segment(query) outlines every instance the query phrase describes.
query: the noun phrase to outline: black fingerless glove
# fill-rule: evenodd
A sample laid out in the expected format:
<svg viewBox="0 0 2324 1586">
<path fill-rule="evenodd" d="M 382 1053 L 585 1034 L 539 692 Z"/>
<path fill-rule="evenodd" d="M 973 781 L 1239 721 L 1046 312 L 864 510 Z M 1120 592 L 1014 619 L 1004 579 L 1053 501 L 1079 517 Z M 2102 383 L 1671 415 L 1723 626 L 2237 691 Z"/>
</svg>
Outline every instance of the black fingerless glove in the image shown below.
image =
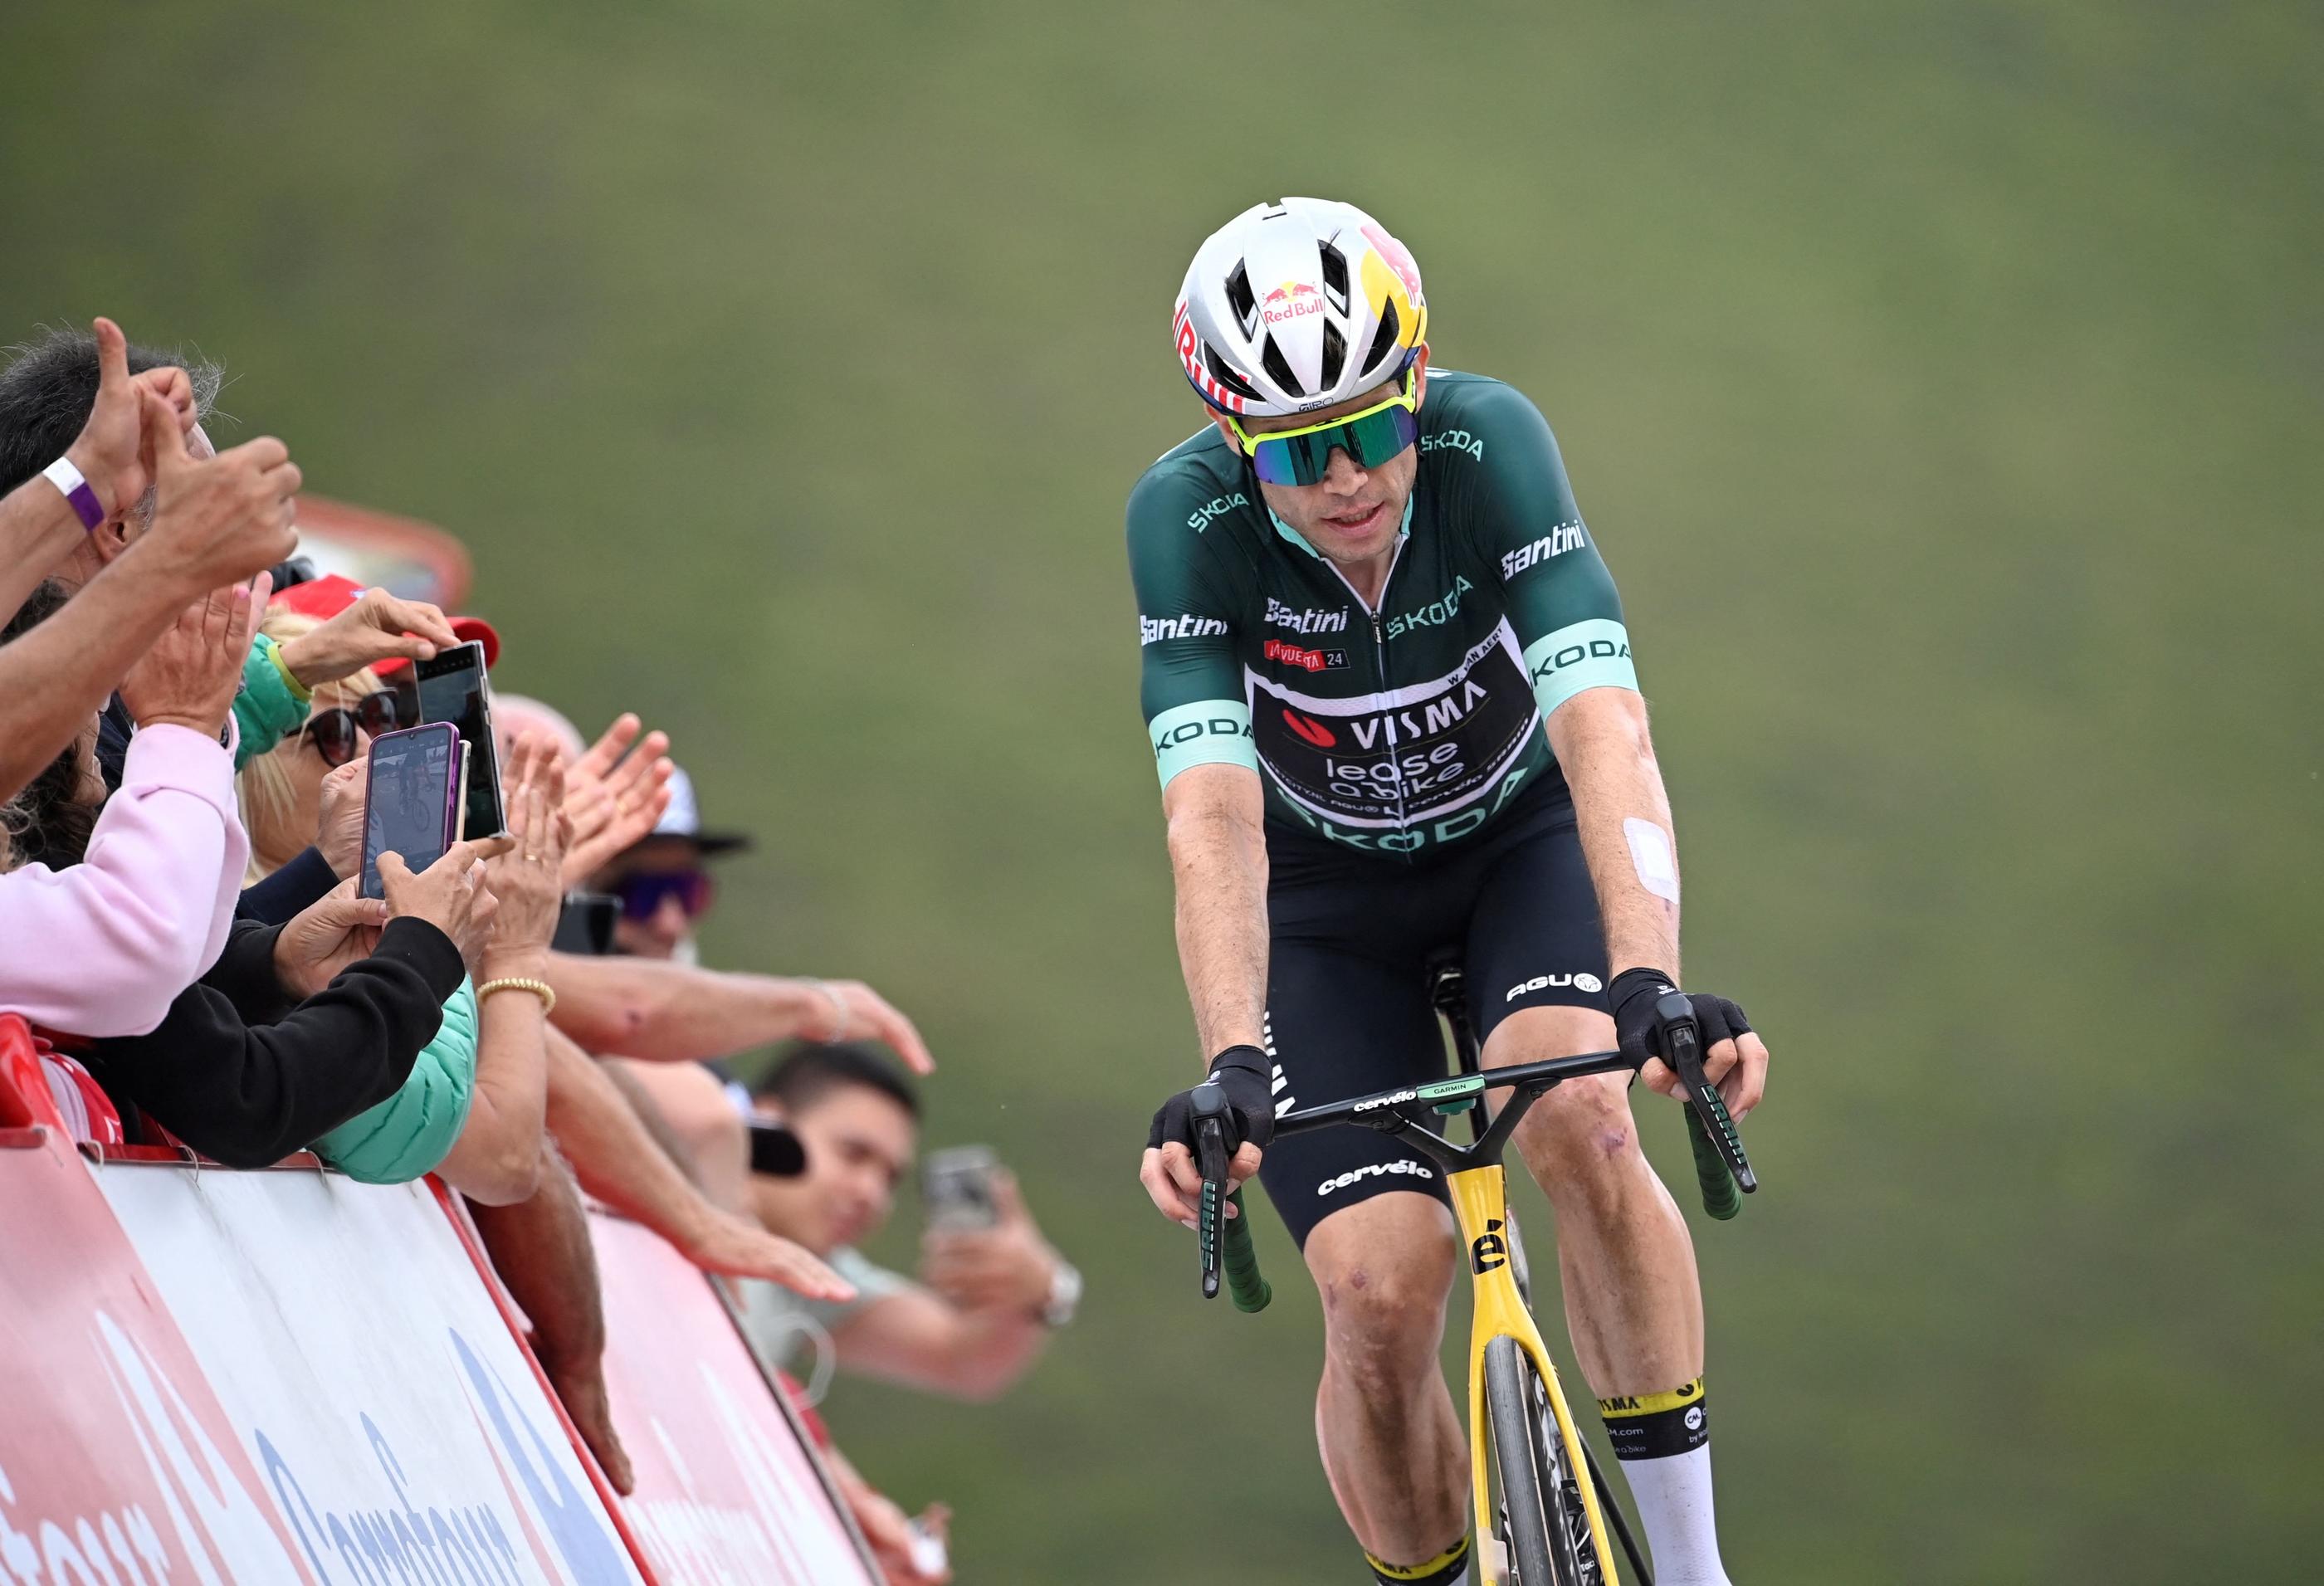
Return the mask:
<svg viewBox="0 0 2324 1586">
<path fill-rule="evenodd" d="M 1208 1082 L 1222 1090 L 1229 1104 L 1224 1124 L 1226 1151 L 1231 1156 L 1243 1142 L 1264 1148 L 1271 1141 L 1275 1117 L 1271 1090 L 1271 1065 L 1262 1050 L 1250 1046 L 1237 1046 L 1222 1052 L 1212 1063 Z M 1191 1089 L 1171 1096 L 1153 1116 L 1148 1148 L 1156 1149 L 1171 1140 L 1196 1148 Z"/>
<path fill-rule="evenodd" d="M 1669 1053 L 1655 1008 L 1659 998 L 1674 989 L 1669 977 L 1659 970 L 1635 967 L 1616 976 L 1607 994 L 1613 1015 L 1620 1051 L 1641 1063 L 1649 1056 L 1669 1062 Z M 1701 1033 L 1701 1050 L 1706 1054 L 1719 1042 L 1752 1030 L 1742 1009 L 1735 1002 L 1715 995 L 1686 993 Z"/>
</svg>

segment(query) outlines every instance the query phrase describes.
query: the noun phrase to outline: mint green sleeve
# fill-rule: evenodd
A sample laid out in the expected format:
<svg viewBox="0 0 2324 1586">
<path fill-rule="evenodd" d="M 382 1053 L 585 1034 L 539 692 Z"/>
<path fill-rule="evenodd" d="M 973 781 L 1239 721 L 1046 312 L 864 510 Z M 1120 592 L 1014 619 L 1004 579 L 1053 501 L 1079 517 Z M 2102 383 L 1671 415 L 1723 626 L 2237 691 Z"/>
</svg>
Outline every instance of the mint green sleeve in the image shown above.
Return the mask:
<svg viewBox="0 0 2324 1586">
<path fill-rule="evenodd" d="M 258 634 L 244 667 L 243 682 L 232 706 L 240 735 L 235 758 L 237 771 L 252 759 L 271 750 L 308 719 L 309 694 L 300 688 L 279 660 L 279 648 L 270 636 Z"/>
<path fill-rule="evenodd" d="M 1481 383 L 1470 401 L 1481 510 L 1473 515 L 1486 541 L 1480 548 L 1499 571 L 1508 611 L 1539 707 L 1545 717 L 1579 692 L 1600 687 L 1637 691 L 1638 686 L 1617 588 L 1580 513 L 1553 433 L 1536 408 L 1514 388 Z"/>
<path fill-rule="evenodd" d="M 1162 787 L 1192 765 L 1217 762 L 1259 767 L 1236 640 L 1232 605 L 1204 574 L 1207 554 L 1197 530 L 1189 527 L 1185 502 L 1191 498 L 1182 482 L 1167 469 L 1150 470 L 1133 492 L 1127 511 L 1128 545 L 1133 587 L 1138 604 L 1141 650 L 1141 704 Z"/>
<path fill-rule="evenodd" d="M 419 1054 L 408 1080 L 394 1094 L 321 1138 L 309 1148 L 326 1162 L 361 1182 L 385 1184 L 406 1183 L 437 1168 L 452 1148 L 467 1119 L 473 1093 L 479 1033 L 478 1011 L 472 983 L 466 979 L 445 1005 L 440 1031 Z"/>
</svg>

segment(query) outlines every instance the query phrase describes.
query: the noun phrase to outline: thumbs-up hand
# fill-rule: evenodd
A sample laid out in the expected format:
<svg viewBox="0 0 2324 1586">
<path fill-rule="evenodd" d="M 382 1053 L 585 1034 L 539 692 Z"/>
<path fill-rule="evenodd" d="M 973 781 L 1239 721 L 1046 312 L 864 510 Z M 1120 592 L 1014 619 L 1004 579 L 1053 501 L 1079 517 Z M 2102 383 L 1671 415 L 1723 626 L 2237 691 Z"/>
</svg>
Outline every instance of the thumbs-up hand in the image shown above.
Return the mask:
<svg viewBox="0 0 2324 1586">
<path fill-rule="evenodd" d="M 133 376 L 128 370 L 126 337 L 115 323 L 101 317 L 94 321 L 99 373 L 98 388 L 87 422 L 66 455 L 88 482 L 109 518 L 122 518 L 134 508 L 152 484 L 152 448 L 144 433 L 143 392 L 152 392 L 170 409 L 181 433 L 191 429 L 197 420 L 193 384 L 184 369 L 162 365 Z"/>
<path fill-rule="evenodd" d="M 266 436 L 208 457 L 194 457 L 170 400 L 142 384 L 135 389 L 143 410 L 144 444 L 151 455 L 156 504 L 152 523 L 145 536 L 194 590 L 207 590 L 246 579 L 288 557 L 295 550 L 294 499 L 303 477 L 281 440 Z"/>
</svg>

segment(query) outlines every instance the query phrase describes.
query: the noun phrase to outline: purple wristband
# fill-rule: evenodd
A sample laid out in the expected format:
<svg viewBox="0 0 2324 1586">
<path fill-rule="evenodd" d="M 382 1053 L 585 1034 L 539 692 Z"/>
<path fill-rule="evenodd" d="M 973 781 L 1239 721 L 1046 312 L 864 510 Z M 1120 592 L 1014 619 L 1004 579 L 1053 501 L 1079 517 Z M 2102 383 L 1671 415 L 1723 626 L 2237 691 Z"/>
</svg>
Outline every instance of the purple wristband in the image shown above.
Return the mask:
<svg viewBox="0 0 2324 1586">
<path fill-rule="evenodd" d="M 49 479 L 65 497 L 88 531 L 93 531 L 106 521 L 106 512 L 80 470 L 68 457 L 60 456 L 43 470 L 43 476 Z"/>
</svg>

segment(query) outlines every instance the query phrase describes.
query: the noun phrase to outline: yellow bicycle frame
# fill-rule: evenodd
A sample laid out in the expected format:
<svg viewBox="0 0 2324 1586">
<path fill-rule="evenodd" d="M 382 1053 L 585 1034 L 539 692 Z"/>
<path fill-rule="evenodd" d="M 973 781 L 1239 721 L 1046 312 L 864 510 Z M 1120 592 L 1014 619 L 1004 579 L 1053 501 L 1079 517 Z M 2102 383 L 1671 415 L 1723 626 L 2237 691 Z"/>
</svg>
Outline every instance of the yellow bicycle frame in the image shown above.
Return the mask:
<svg viewBox="0 0 2324 1586">
<path fill-rule="evenodd" d="M 1499 1336 L 1513 1339 L 1539 1371 L 1564 1445 L 1567 1466 L 1579 1488 L 1605 1586 L 1620 1586 L 1605 1522 L 1584 1461 L 1582 1442 L 1563 1395 L 1558 1376 L 1517 1284 L 1509 1259 L 1505 1170 L 1499 1164 L 1448 1173 L 1447 1181 L 1464 1239 L 1472 1281 L 1473 1317 L 1469 1373 L 1472 1478 L 1479 1545 L 1493 1534 L 1488 1487 L 1484 1360 L 1487 1344 Z M 1552 1509 L 1552 1524 L 1563 1524 L 1562 1509 Z M 1544 1493 L 1545 1503 L 1557 1503 L 1554 1494 Z"/>
</svg>

